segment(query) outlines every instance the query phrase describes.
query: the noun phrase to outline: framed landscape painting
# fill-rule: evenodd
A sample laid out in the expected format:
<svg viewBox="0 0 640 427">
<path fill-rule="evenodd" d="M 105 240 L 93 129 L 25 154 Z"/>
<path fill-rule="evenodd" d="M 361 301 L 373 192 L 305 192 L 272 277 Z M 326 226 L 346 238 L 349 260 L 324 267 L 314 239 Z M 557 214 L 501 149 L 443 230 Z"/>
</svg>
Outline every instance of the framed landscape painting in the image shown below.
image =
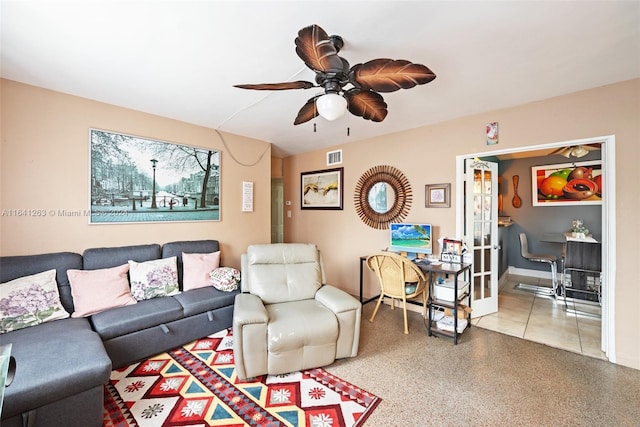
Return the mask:
<svg viewBox="0 0 640 427">
<path fill-rule="evenodd" d="M 536 166 L 532 167 L 532 186 L 533 206 L 556 206 L 602 204 L 602 196 L 604 192 L 604 182 L 601 160 Z"/>
<path fill-rule="evenodd" d="M 157 140 L 91 128 L 89 137 L 90 145 L 90 208 L 86 213 L 90 224 L 193 221 L 216 221 L 220 219 L 220 152 Z"/>
</svg>

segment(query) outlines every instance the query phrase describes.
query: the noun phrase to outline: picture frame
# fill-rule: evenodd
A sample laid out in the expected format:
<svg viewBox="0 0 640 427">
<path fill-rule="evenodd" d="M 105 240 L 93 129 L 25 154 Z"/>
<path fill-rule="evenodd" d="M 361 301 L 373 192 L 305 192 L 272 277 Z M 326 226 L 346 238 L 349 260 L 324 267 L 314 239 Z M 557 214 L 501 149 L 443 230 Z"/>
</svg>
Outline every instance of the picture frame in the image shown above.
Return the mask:
<svg viewBox="0 0 640 427">
<path fill-rule="evenodd" d="M 554 164 L 532 167 L 532 206 L 562 206 L 585 205 L 601 205 L 604 185 L 602 165 L 602 160 Z M 582 169 L 578 172 L 573 172 L 577 169 Z"/>
<path fill-rule="evenodd" d="M 486 144 L 489 145 L 493 145 L 498 144 L 499 133 L 498 128 L 498 122 L 491 122 L 486 125 Z"/>
<path fill-rule="evenodd" d="M 443 241 L 443 253 L 455 254 L 456 255 L 462 255 L 463 249 L 463 244 L 461 240 L 456 239 L 452 239 L 445 238 Z"/>
<path fill-rule="evenodd" d="M 442 183 L 440 184 L 429 184 L 425 185 L 425 208 L 450 208 L 450 191 L 451 183 Z"/>
<path fill-rule="evenodd" d="M 301 172 L 301 182 L 300 191 L 301 209 L 312 209 L 339 210 L 343 210 L 343 198 L 344 194 L 343 187 L 343 168 L 333 168 L 321 170 L 305 172 Z"/>
<path fill-rule="evenodd" d="M 460 263 L 463 261 L 463 243 L 461 240 L 444 238 L 443 241 L 443 245 L 441 255 L 441 260 L 445 262 Z"/>
<path fill-rule="evenodd" d="M 165 222 L 220 221 L 220 151 L 195 147 L 121 133 L 91 128 L 89 132 L 90 171 L 89 176 L 89 209 L 82 214 L 88 217 L 90 224 L 153 223 Z"/>
</svg>

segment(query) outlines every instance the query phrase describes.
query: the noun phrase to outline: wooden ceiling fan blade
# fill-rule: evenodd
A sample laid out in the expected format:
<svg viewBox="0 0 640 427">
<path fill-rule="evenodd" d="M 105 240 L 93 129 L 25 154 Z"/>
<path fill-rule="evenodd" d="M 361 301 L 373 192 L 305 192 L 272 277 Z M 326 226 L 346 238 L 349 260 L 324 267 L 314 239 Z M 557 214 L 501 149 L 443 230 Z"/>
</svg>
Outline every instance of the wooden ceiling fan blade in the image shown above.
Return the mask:
<svg viewBox="0 0 640 427">
<path fill-rule="evenodd" d="M 353 114 L 362 118 L 376 122 L 382 122 L 388 114 L 387 105 L 382 96 L 374 91 L 355 89 L 351 89 L 345 92 L 344 95 L 348 103 L 347 109 Z"/>
<path fill-rule="evenodd" d="M 234 87 L 245 89 L 260 90 L 278 90 L 301 89 L 307 89 L 312 88 L 317 86 L 312 83 L 305 81 L 295 81 L 293 82 L 274 83 L 260 84 L 248 84 L 234 85 Z"/>
<path fill-rule="evenodd" d="M 392 92 L 402 89 L 408 89 L 420 85 L 428 83 L 435 79 L 436 75 L 425 65 L 413 63 L 406 60 L 396 60 L 385 58 L 379 58 L 360 64 L 355 65 L 351 68 L 349 76 L 352 83 L 357 87 L 373 90 L 377 92 Z"/>
<path fill-rule="evenodd" d="M 319 26 L 314 24 L 300 30 L 295 40 L 296 52 L 309 68 L 317 72 L 330 73 L 337 73 L 344 72 L 343 63 L 342 59 L 338 56 L 338 52 L 332 41 L 325 31 Z"/>
<path fill-rule="evenodd" d="M 323 95 L 317 95 L 307 101 L 304 106 L 300 109 L 296 118 L 294 121 L 294 125 L 298 125 L 306 122 L 313 119 L 319 115 L 316 105 L 316 99 Z"/>
</svg>

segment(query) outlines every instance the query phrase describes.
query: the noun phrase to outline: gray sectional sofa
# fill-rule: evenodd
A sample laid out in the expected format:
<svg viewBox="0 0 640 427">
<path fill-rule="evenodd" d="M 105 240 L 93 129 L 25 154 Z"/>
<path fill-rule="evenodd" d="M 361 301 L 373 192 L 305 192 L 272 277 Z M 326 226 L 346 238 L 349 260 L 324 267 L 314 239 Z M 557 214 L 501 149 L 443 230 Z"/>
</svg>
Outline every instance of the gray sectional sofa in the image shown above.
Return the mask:
<svg viewBox="0 0 640 427">
<path fill-rule="evenodd" d="M 209 286 L 182 292 L 176 295 L 149 299 L 130 305 L 110 309 L 82 318 L 66 318 L 0 334 L 0 345 L 12 343 L 12 355 L 16 360 L 16 373 L 12 384 L 6 388 L 1 417 L 2 427 L 39 426 L 89 427 L 102 425 L 103 385 L 108 382 L 111 370 L 163 352 L 232 326 L 234 297 L 240 291 L 224 292 Z M 180 288 L 182 291 L 182 253 L 210 253 L 220 250 L 217 240 L 201 240 L 119 247 L 86 249 L 82 255 L 69 252 L 36 255 L 0 257 L 0 283 L 55 268 L 60 299 L 66 311 L 73 313 L 74 305 L 67 273 L 68 269 L 93 270 L 114 267 L 132 261 L 141 262 L 176 256 Z"/>
</svg>

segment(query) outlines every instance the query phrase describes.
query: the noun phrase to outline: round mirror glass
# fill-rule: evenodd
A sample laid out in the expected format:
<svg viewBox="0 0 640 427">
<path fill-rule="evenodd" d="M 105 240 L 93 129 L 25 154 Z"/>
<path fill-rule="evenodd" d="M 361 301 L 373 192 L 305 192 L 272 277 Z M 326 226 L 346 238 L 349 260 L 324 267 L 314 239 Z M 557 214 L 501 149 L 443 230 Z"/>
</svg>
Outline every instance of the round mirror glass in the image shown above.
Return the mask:
<svg viewBox="0 0 640 427">
<path fill-rule="evenodd" d="M 384 182 L 379 182 L 371 186 L 373 187 L 369 190 L 368 201 L 370 208 L 377 213 L 386 213 L 392 208 L 395 201 L 395 193 L 392 187 L 388 184 Z"/>
</svg>

